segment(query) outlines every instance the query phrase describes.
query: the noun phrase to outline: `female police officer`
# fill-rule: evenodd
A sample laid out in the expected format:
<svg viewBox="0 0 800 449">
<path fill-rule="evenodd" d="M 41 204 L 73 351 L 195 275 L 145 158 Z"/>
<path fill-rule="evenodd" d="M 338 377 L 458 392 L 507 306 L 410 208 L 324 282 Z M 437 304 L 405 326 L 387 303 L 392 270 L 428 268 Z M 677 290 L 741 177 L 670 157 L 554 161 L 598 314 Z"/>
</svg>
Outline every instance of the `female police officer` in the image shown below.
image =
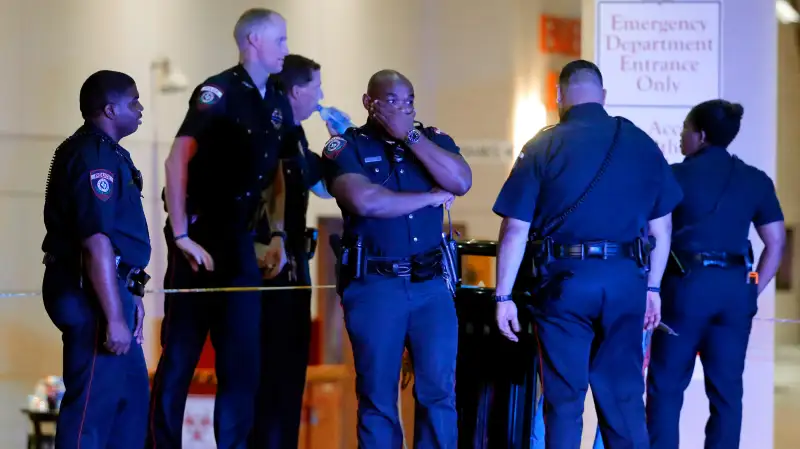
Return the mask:
<svg viewBox="0 0 800 449">
<path fill-rule="evenodd" d="M 684 192 L 691 192 L 673 214 L 672 259 L 663 283 L 663 300 L 662 316 L 680 335 L 676 338 L 660 332 L 654 335 L 648 376 L 647 401 L 648 428 L 653 449 L 679 448 L 679 423 L 684 391 L 690 383 L 698 351 L 703 365 L 711 415 L 706 427 L 706 448 L 738 448 L 742 417 L 743 371 L 752 320 L 757 310 L 757 297 L 774 276 L 781 259 L 785 235 L 782 211 L 772 181 L 766 174 L 731 155 L 726 149 L 739 132 L 743 106 L 722 100 L 711 100 L 695 106 L 687 116 L 681 138 L 681 147 L 686 159 L 672 168 Z M 747 236 L 752 222 L 766 246 L 755 273 L 751 273 L 752 253 Z"/>
</svg>

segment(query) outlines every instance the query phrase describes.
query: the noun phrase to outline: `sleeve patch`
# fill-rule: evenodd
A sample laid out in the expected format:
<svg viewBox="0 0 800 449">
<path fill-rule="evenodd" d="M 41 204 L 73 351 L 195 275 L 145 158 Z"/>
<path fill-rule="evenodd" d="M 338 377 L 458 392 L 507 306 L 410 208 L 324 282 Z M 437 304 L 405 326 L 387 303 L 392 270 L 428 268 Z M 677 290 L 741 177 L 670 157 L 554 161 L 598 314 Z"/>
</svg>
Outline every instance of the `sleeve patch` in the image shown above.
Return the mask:
<svg viewBox="0 0 800 449">
<path fill-rule="evenodd" d="M 208 84 L 210 85 L 205 85 L 200 88 L 198 99 L 198 107 L 206 107 L 211 106 L 215 104 L 221 100 L 223 93 L 221 89 L 216 86 Z"/>
<path fill-rule="evenodd" d="M 331 160 L 336 159 L 340 153 L 346 146 L 347 142 L 343 137 L 335 136 L 330 139 L 326 145 L 323 152 L 324 155 Z"/>
<path fill-rule="evenodd" d="M 103 169 L 91 170 L 89 174 L 90 178 L 90 184 L 95 196 L 102 201 L 107 201 L 113 193 L 114 181 L 114 176 L 110 171 Z"/>
</svg>

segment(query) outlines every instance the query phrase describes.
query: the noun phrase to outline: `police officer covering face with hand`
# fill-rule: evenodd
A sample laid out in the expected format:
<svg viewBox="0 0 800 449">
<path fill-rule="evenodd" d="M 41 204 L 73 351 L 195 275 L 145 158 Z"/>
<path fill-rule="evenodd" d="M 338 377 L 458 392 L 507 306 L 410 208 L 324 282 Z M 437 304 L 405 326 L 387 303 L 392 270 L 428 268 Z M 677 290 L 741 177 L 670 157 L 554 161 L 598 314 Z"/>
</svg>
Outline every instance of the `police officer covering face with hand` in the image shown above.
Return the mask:
<svg viewBox="0 0 800 449">
<path fill-rule="evenodd" d="M 415 394 L 417 405 L 414 447 L 419 448 L 456 448 L 457 432 L 454 385 L 457 345 L 457 320 L 452 296 L 441 277 L 443 205 L 448 208 L 455 196 L 465 195 L 471 186 L 471 171 L 452 138 L 435 128 L 415 124 L 414 91 L 408 79 L 396 71 L 384 70 L 372 76 L 362 102 L 369 113 L 367 124 L 330 140 L 323 151 L 323 166 L 327 184 L 340 207 L 344 218 L 344 232 L 339 259 L 338 279 L 346 326 L 352 345 L 357 376 L 356 388 L 359 399 L 358 420 L 359 448 L 399 448 L 403 440 L 397 405 L 400 372 L 404 348 L 407 343 L 415 366 Z"/>
<path fill-rule="evenodd" d="M 165 197 L 168 219 L 165 229 L 169 258 L 165 282 L 165 288 L 213 288 L 260 287 L 262 280 L 254 249 L 252 226 L 263 190 L 272 182 L 281 183 L 281 177 L 276 172 L 281 141 L 294 124 L 286 97 L 267 83 L 269 75 L 280 71 L 286 54 L 286 23 L 278 13 L 264 9 L 250 9 L 242 15 L 235 26 L 234 35 L 240 54 L 240 64 L 208 79 L 193 91 L 187 113 L 166 162 L 166 182 Z M 244 448 L 251 430 L 255 405 L 253 400 L 259 384 L 261 296 L 258 291 L 187 294 L 167 294 L 161 335 L 163 352 L 154 379 L 148 445 L 159 449 L 180 447 L 186 397 L 201 352 L 209 332 L 215 351 L 218 383 L 214 416 L 215 435 L 219 449 Z M 283 238 L 277 237 L 270 242 L 269 258 L 276 266 L 284 262 Z M 270 217 L 269 227 L 274 231 L 282 231 L 282 216 Z"/>
<path fill-rule="evenodd" d="M 659 286 L 669 252 L 671 213 L 683 195 L 656 143 L 646 133 L 625 119 L 610 117 L 603 108 L 605 93 L 599 68 L 587 61 L 577 60 L 566 65 L 560 73 L 558 89 L 561 123 L 542 131 L 524 146 L 492 210 L 502 217 L 497 262 L 496 317 L 499 328 L 508 339 L 517 342 L 520 330 L 517 307 L 510 296 L 523 258 L 536 269 L 519 273 L 521 281 L 532 277 L 530 305 L 542 358 L 542 377 L 547 449 L 580 448 L 585 394 L 591 383 L 605 448 L 649 448 L 642 396 L 644 392 L 643 377 L 642 329 L 658 326 L 660 309 Z M 655 239 L 655 248 L 650 255 L 648 231 Z"/>
<path fill-rule="evenodd" d="M 144 286 L 149 278 L 143 269 L 149 263 L 151 247 L 142 201 L 142 176 L 131 160 L 131 154 L 117 143 L 138 129 L 143 111 L 135 81 L 125 73 L 101 71 L 90 76 L 80 89 L 80 109 L 86 123 L 56 149 L 48 178 L 44 210 L 46 234 L 42 246 L 46 268 L 42 286 L 45 310 L 63 335 L 63 378 L 66 390 L 60 406 L 55 443 L 57 448 L 142 448 L 145 439 L 149 382 L 142 346 L 144 310 L 142 303 Z"/>
<path fill-rule="evenodd" d="M 679 445 L 679 424 L 684 392 L 691 380 L 698 352 L 703 367 L 707 395 L 710 402 L 710 416 L 706 428 L 705 447 L 711 449 L 733 449 L 739 447 L 742 416 L 743 374 L 752 321 L 758 309 L 757 298 L 776 273 L 782 258 L 785 235 L 783 215 L 772 180 L 763 172 L 745 163 L 729 152 L 727 148 L 739 132 L 743 111 L 742 106 L 722 100 L 712 100 L 697 105 L 687 115 L 681 137 L 681 148 L 686 160 L 672 166 L 675 176 L 685 192 L 690 192 L 674 212 L 672 255 L 664 282 L 663 316 L 679 337 L 656 333 L 653 338 L 647 386 L 647 418 L 652 449 L 677 449 Z M 765 248 L 754 273 L 752 248 L 748 239 L 751 222 L 764 243 Z"/>
<path fill-rule="evenodd" d="M 284 60 L 282 72 L 270 78 L 288 98 L 296 125 L 291 134 L 283 137 L 280 158 L 280 169 L 283 174 L 285 187 L 283 201 L 271 201 L 269 192 L 257 227 L 256 250 L 258 255 L 266 255 L 268 244 L 276 235 L 284 240 L 288 261 L 281 270 L 263 265 L 265 279 L 264 285 L 270 287 L 311 286 L 309 263 L 316 246 L 316 233 L 306 227 L 306 216 L 310 191 L 323 198 L 331 198 L 323 184 L 320 156 L 310 150 L 301 122 L 311 116 L 322 98 L 320 65 L 314 61 L 299 55 L 288 55 Z M 251 448 L 277 449 L 296 449 L 298 444 L 302 405 L 309 356 L 311 333 L 311 288 L 267 291 L 262 294 L 262 346 L 261 351 L 262 369 L 259 391 L 256 397 L 256 415 Z M 284 206 L 285 233 L 275 233 L 270 229 L 267 208 Z"/>
</svg>

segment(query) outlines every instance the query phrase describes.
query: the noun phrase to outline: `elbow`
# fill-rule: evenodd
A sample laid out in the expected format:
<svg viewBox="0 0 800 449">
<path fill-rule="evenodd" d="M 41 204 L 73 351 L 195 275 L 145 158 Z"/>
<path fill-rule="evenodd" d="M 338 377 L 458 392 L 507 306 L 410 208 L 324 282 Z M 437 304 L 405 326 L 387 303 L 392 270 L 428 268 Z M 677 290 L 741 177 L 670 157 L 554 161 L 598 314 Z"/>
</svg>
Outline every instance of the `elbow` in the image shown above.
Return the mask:
<svg viewBox="0 0 800 449">
<path fill-rule="evenodd" d="M 472 182 L 471 175 L 465 179 L 461 179 L 459 183 L 457 188 L 452 192 L 455 196 L 463 196 L 468 193 L 472 186 Z"/>
</svg>

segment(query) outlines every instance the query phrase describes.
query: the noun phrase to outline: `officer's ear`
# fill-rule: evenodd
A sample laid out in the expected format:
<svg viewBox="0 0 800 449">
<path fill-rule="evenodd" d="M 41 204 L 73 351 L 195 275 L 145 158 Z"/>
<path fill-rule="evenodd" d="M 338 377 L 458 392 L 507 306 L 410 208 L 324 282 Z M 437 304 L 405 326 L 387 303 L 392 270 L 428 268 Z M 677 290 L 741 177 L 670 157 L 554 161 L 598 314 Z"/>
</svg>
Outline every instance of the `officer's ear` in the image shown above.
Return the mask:
<svg viewBox="0 0 800 449">
<path fill-rule="evenodd" d="M 108 119 L 113 120 L 116 116 L 116 112 L 113 104 L 106 104 L 103 109 L 103 113 Z"/>
<path fill-rule="evenodd" d="M 364 93 L 362 97 L 362 103 L 365 109 L 369 112 L 371 111 L 371 107 L 370 106 L 372 102 L 371 98 L 368 94 Z"/>
</svg>

